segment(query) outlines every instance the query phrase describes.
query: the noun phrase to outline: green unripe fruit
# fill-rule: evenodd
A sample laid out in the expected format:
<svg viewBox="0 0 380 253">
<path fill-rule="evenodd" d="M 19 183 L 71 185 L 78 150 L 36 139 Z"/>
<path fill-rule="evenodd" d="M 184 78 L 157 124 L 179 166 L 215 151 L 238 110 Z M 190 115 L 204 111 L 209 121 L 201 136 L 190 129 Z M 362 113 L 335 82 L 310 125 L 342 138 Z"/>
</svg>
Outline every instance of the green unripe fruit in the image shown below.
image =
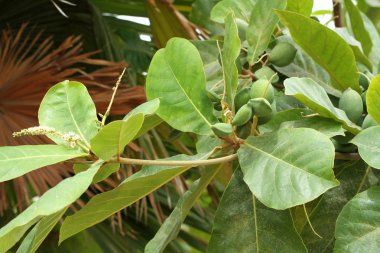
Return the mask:
<svg viewBox="0 0 380 253">
<path fill-rule="evenodd" d="M 378 125 L 374 119 L 368 114 L 365 118 L 362 124 L 362 128 L 365 129 L 371 127 L 376 126 Z"/>
<path fill-rule="evenodd" d="M 242 41 L 246 40 L 246 33 L 248 29 L 248 25 L 249 26 L 247 22 L 239 18 L 236 18 L 236 22 L 238 30 L 238 34 L 241 40 Z"/>
<path fill-rule="evenodd" d="M 362 99 L 358 92 L 357 92 L 350 88 L 347 88 L 343 93 L 339 101 L 339 108 L 343 110 L 346 114 L 349 119 L 353 122 L 357 122 L 360 118 L 363 112 L 363 104 Z"/>
<path fill-rule="evenodd" d="M 266 66 L 263 67 L 257 70 L 254 74 L 255 75 L 257 79 L 265 79 L 270 80 L 271 78 L 271 83 L 275 83 L 279 81 L 279 77 L 278 77 L 277 73 L 270 68 Z"/>
<path fill-rule="evenodd" d="M 252 99 L 257 98 L 264 98 L 270 102 L 268 103 L 272 103 L 274 98 L 274 89 L 270 82 L 268 80 L 262 79 L 258 79 L 260 80 L 255 81 L 252 85 L 250 93 L 250 96 Z"/>
<path fill-rule="evenodd" d="M 232 134 L 233 132 L 233 128 L 231 124 L 225 123 L 217 123 L 213 125 L 212 124 L 211 128 L 215 134 L 216 135 L 219 137 L 226 137 Z"/>
<path fill-rule="evenodd" d="M 232 124 L 237 126 L 241 126 L 248 122 L 252 117 L 252 110 L 250 106 L 246 104 L 247 105 L 242 106 L 237 112 L 233 119 Z"/>
<path fill-rule="evenodd" d="M 341 144 L 337 142 L 334 140 L 332 140 L 333 143 L 336 151 L 338 152 L 345 153 L 349 153 L 356 152 L 357 148 L 355 145 L 351 144 Z"/>
<path fill-rule="evenodd" d="M 253 114 L 257 116 L 258 117 L 265 117 L 271 115 L 272 111 L 272 109 L 271 105 L 266 99 L 262 98 L 254 98 L 256 99 L 251 99 L 248 103 L 248 105 L 252 108 L 253 112 Z"/>
<path fill-rule="evenodd" d="M 365 106 L 366 108 L 366 97 L 367 91 L 364 91 L 361 95 L 362 100 L 364 108 Z"/>
<path fill-rule="evenodd" d="M 294 59 L 297 51 L 295 47 L 291 44 L 286 42 L 279 42 L 273 49 L 269 54 L 268 58 L 271 63 L 279 67 L 281 67 L 289 65 Z"/>
<path fill-rule="evenodd" d="M 213 102 L 220 102 L 221 98 L 220 96 L 213 91 L 211 90 L 206 90 L 206 94 L 209 99 Z"/>
<path fill-rule="evenodd" d="M 235 108 L 238 110 L 239 109 L 249 101 L 250 97 L 250 87 L 243 87 L 236 95 L 234 101 Z"/>
<path fill-rule="evenodd" d="M 351 139 L 355 136 L 351 133 L 346 131 L 345 136 L 343 136 L 339 135 L 334 137 L 334 140 L 338 142 L 336 143 L 343 144 L 348 144 L 350 140 L 353 140 Z"/>
<path fill-rule="evenodd" d="M 249 121 L 247 124 L 237 127 L 237 136 L 242 139 L 246 139 L 249 135 L 250 137 L 252 125 Z"/>
<path fill-rule="evenodd" d="M 369 86 L 369 81 L 368 79 L 364 74 L 360 73 L 359 82 L 360 86 L 364 88 L 364 90 L 367 90 Z"/>
</svg>

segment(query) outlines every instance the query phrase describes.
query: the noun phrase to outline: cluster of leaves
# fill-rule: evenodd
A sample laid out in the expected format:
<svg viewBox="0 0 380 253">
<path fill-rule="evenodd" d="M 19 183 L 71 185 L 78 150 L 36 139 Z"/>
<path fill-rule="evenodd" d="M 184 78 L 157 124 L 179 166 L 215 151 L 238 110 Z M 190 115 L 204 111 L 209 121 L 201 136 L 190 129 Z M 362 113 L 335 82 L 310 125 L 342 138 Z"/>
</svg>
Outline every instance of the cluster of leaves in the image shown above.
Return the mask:
<svg viewBox="0 0 380 253">
<path fill-rule="evenodd" d="M 348 28 L 333 31 L 310 17 L 313 2 L 309 0 L 249 0 L 224 0 L 217 3 L 211 11 L 211 20 L 224 26 L 224 42 L 210 40 L 193 42 L 177 38 L 170 40 L 165 47 L 156 53 L 149 68 L 146 87 L 148 102 L 138 107 L 123 118 L 105 125 L 97 120 L 95 107 L 84 86 L 80 83 L 67 81 L 57 84 L 48 91 L 39 108 L 39 127 L 24 130 L 21 134 L 47 134 L 57 145 L 0 147 L 0 181 L 9 180 L 44 166 L 71 159 L 77 174 L 63 181 L 35 201 L 31 206 L 0 230 L 0 252 L 8 251 L 33 225 L 17 252 L 34 252 L 68 208 L 92 183 L 102 181 L 118 169 L 121 163 L 144 165 L 140 171 L 129 177 L 114 189 L 94 196 L 81 210 L 65 218 L 60 230 L 60 242 L 102 221 L 154 191 L 175 177 L 198 165 L 202 167 L 201 176 L 180 199 L 153 239 L 146 245 L 145 252 L 161 252 L 177 236 L 188 213 L 206 187 L 219 175 L 228 182 L 216 213 L 207 252 L 379 252 L 380 248 L 376 240 L 380 232 L 380 189 L 377 185 L 379 181 L 380 155 L 380 110 L 377 104 L 380 99 L 380 76 L 376 76 L 379 64 L 380 38 L 371 22 L 348 0 L 344 1 L 347 12 Z M 163 121 L 178 130 L 195 134 L 198 138 L 196 156 L 179 155 L 163 160 L 141 160 L 122 157 L 123 151 L 128 143 Z M 282 43 L 296 49 L 296 53 L 279 52 L 291 58 L 282 61 L 273 56 L 276 47 Z M 244 89 L 249 90 L 249 97 L 237 106 L 237 95 Z M 264 94 L 252 93 L 258 86 L 256 79 L 265 84 Z M 241 120 L 244 102 L 249 104 L 248 119 Z M 360 92 L 364 94 L 358 110 L 357 96 Z M 368 113 L 372 124 L 363 124 Z M 261 75 L 263 67 L 273 75 Z M 359 117 L 352 117 L 352 111 L 359 111 Z M 267 95 L 269 89 L 273 89 L 273 97 Z M 233 167 L 235 172 L 228 178 Z"/>
</svg>

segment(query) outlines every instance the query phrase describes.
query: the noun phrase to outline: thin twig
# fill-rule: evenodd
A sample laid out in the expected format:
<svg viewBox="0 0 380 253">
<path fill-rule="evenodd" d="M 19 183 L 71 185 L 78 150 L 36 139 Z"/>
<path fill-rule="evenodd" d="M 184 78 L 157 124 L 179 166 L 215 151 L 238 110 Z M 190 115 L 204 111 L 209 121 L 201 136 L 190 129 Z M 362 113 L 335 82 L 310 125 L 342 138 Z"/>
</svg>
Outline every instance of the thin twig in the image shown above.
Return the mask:
<svg viewBox="0 0 380 253">
<path fill-rule="evenodd" d="M 345 160 L 349 161 L 360 160 L 360 157 L 358 153 L 342 153 L 336 152 L 335 155 L 335 159 L 338 160 Z"/>
<path fill-rule="evenodd" d="M 108 116 L 110 112 L 111 108 L 112 105 L 116 94 L 116 92 L 121 82 L 121 80 L 125 72 L 126 68 L 124 68 L 116 83 L 114 88 L 113 89 L 113 93 L 110 102 L 104 115 L 103 116 L 101 123 L 101 126 L 104 126 L 105 124 L 106 119 Z"/>
<path fill-rule="evenodd" d="M 343 27 L 342 17 L 341 12 L 341 6 L 340 2 L 336 0 L 332 0 L 333 2 L 333 11 L 334 21 L 335 27 Z"/>
</svg>

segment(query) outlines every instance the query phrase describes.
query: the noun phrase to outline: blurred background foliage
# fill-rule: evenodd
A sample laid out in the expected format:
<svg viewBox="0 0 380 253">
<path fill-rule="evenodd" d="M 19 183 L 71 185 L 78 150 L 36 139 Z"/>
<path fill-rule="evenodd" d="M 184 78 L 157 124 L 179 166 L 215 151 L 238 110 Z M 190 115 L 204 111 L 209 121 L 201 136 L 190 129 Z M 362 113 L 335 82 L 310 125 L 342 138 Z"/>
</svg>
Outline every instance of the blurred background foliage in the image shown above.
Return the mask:
<svg viewBox="0 0 380 253">
<path fill-rule="evenodd" d="M 56 83 L 65 79 L 79 80 L 87 85 L 99 112 L 104 112 L 111 95 L 113 85 L 124 67 L 128 69 L 111 111 L 114 119 L 126 114 L 133 108 L 145 101 L 144 88 L 145 77 L 153 54 L 172 37 L 181 37 L 193 40 L 202 40 L 223 35 L 223 27 L 209 20 L 211 9 L 220 0 L 16 0 L 12 1 L 0 0 L 0 145 L 34 144 L 49 141 L 41 138 L 12 139 L 11 133 L 30 126 L 37 125 L 37 112 L 39 103 L 49 87 Z M 158 191 L 108 220 L 66 241 L 57 249 L 58 230 L 51 233 L 39 252 L 134 252 L 142 252 L 146 243 L 152 238 L 164 219 L 171 211 L 179 197 L 199 175 L 199 170 L 191 170 L 186 176 L 186 182 L 183 177 L 179 177 Z M 72 169 L 68 164 L 36 171 L 16 180 L 0 184 L 0 226 L 4 224 L 33 201 L 33 196 L 38 196 L 72 173 Z M 164 252 L 203 252 L 207 245 L 215 208 L 224 186 L 219 182 L 215 182 L 207 191 L 187 218 L 177 239 Z M 128 146 L 127 156 L 149 159 L 165 157 L 178 153 L 195 154 L 194 137 L 187 134 L 180 134 L 161 123 L 157 129 L 150 132 Z M 69 211 L 73 212 L 96 193 L 110 189 L 139 168 L 127 165 L 105 181 L 91 188 Z M 357 0 L 359 8 L 369 16 L 380 31 L 380 0 Z"/>
</svg>

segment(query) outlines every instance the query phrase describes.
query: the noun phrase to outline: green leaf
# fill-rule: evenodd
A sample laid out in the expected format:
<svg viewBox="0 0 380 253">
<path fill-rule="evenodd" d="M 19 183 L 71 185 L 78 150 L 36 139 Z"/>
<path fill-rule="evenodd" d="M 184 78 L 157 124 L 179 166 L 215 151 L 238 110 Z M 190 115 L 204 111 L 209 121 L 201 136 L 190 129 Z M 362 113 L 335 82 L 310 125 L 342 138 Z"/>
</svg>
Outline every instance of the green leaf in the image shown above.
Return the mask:
<svg viewBox="0 0 380 253">
<path fill-rule="evenodd" d="M 362 159 L 373 168 L 380 169 L 380 126 L 374 126 L 376 127 L 371 127 L 366 129 L 362 131 L 351 140 L 351 144 L 352 143 L 359 147 L 358 148 L 359 153 Z"/>
<path fill-rule="evenodd" d="M 114 173 L 120 169 L 120 164 L 118 163 L 109 163 L 104 165 L 103 164 L 94 177 L 93 182 L 93 183 L 97 183 L 102 181 L 109 177 L 110 175 Z"/>
<path fill-rule="evenodd" d="M 133 139 L 140 129 L 144 121 L 144 117 L 142 113 L 138 113 L 129 117 L 127 120 L 120 120 L 114 121 L 103 127 L 94 138 L 91 139 L 91 149 L 94 154 L 98 157 L 104 160 L 110 160 L 113 156 L 121 154 L 124 150 L 125 146 Z"/>
<path fill-rule="evenodd" d="M 379 105 L 380 97 L 380 75 L 377 75 L 372 79 L 366 94 L 366 100 L 367 110 L 371 117 L 379 124 L 380 124 L 380 109 Z"/>
<path fill-rule="evenodd" d="M 364 52 L 366 56 L 367 54 L 368 56 L 371 51 L 373 46 L 371 37 L 369 33 L 366 29 L 360 12 L 358 8 L 353 4 L 351 0 L 344 0 L 344 2 L 350 21 L 350 26 L 355 38 L 356 39 L 360 42 Z"/>
<path fill-rule="evenodd" d="M 271 119 L 271 120 L 264 124 L 258 126 L 260 133 L 273 132 L 279 129 L 284 122 L 299 120 L 303 118 L 305 116 L 312 113 L 312 111 L 308 109 L 298 108 L 294 109 L 292 109 L 281 111 L 275 114 Z"/>
<path fill-rule="evenodd" d="M 364 188 L 369 185 L 366 170 L 367 165 L 362 161 L 350 161 L 342 164 L 334 169 L 336 173 L 337 177 L 341 184 L 337 187 L 331 189 L 322 195 L 322 196 L 308 212 L 310 221 L 317 233 L 323 237 L 319 239 L 312 230 L 305 217 L 303 217 L 302 227 L 300 230 L 301 235 L 310 253 L 332 252 L 334 245 L 334 236 L 336 220 L 343 207 L 357 192 L 360 187 Z M 301 211 L 303 214 L 304 211 L 302 207 L 300 207 Z"/>
<path fill-rule="evenodd" d="M 235 21 L 233 11 L 227 16 L 225 20 L 225 36 L 223 46 L 223 50 L 221 54 L 222 66 L 223 70 L 224 82 L 224 100 L 230 107 L 234 112 L 234 98 L 236 93 L 238 81 L 238 70 L 235 62 L 238 57 L 240 53 L 240 46 L 241 48 L 240 39 L 238 33 L 238 29 Z"/>
<path fill-rule="evenodd" d="M 296 43 L 300 45 L 312 58 L 328 72 L 332 81 L 332 85 L 339 90 L 343 91 L 350 87 L 360 93 L 359 80 L 359 76 L 354 55 L 350 47 L 338 34 L 321 24 L 308 17 L 295 13 L 286 11 L 277 11 L 277 13 L 280 18 L 289 29 L 292 36 Z"/>
<path fill-rule="evenodd" d="M 331 86 L 330 81 L 329 74 L 319 65 L 301 48 L 296 44 L 294 42 L 289 36 L 285 35 L 277 38 L 278 41 L 291 43 L 292 45 L 296 47 L 297 51 L 296 55 L 292 63 L 284 67 L 279 67 L 275 66 L 276 70 L 281 73 L 289 77 L 306 77 L 312 79 L 324 88 L 326 92 L 337 97 L 340 97 L 342 93 L 338 90 Z"/>
<path fill-rule="evenodd" d="M 237 169 L 223 195 L 215 216 L 214 225 L 207 253 L 230 253 L 234 252 L 245 253 L 273 252 L 284 253 L 290 253 L 307 252 L 300 237 L 295 230 L 291 216 L 289 211 L 280 211 L 268 208 L 256 200 L 243 180 L 241 170 Z"/>
<path fill-rule="evenodd" d="M 151 100 L 139 105 L 127 114 L 123 119 L 124 120 L 126 120 L 132 116 L 137 114 L 141 113 L 145 116 L 149 116 L 155 114 L 156 112 L 159 108 L 160 102 L 159 98 L 157 98 L 152 100 Z"/>
<path fill-rule="evenodd" d="M 223 164 L 219 165 L 213 166 L 206 168 L 204 173 L 201 178 L 196 181 L 192 184 L 190 188 L 180 199 L 177 204 L 175 208 L 170 215 L 165 221 L 160 228 L 152 240 L 147 244 L 145 249 L 145 253 L 158 253 L 163 252 L 165 248 L 172 240 L 176 238 L 181 228 L 181 225 L 190 211 L 192 207 L 201 194 L 220 170 L 223 166 Z"/>
<path fill-rule="evenodd" d="M 212 134 L 211 125 L 217 121 L 213 113 L 213 109 L 212 104 L 205 93 L 206 81 L 201 58 L 195 46 L 185 39 L 175 38 L 168 42 L 166 48 L 158 51 L 155 55 L 151 63 L 148 74 L 146 84 L 146 92 L 149 100 L 160 98 L 160 105 L 157 114 L 170 125 L 174 128 L 184 132 L 193 132 L 202 135 L 207 135 Z"/>
<path fill-rule="evenodd" d="M 264 204 L 269 207 L 277 209 L 284 209 L 306 203 L 316 198 L 329 189 L 340 184 L 334 177 L 333 168 L 335 152 L 334 147 L 328 137 L 314 130 L 300 128 L 298 129 L 282 129 L 277 132 L 271 133 L 256 137 L 250 136 L 238 151 L 239 162 L 243 172 L 245 181 L 254 195 Z"/>
<path fill-rule="evenodd" d="M 24 145 L 20 146 L 14 146 L 0 147 L 0 182 L 6 181 L 23 175 L 34 170 L 42 167 L 60 162 L 74 158 L 89 155 L 80 151 L 80 150 L 58 145 Z"/>
<path fill-rule="evenodd" d="M 142 170 L 134 174 L 113 190 L 96 195 L 79 211 L 73 215 L 66 218 L 61 228 L 60 237 L 60 242 L 104 220 L 115 213 L 132 204 L 154 191 L 171 180 L 189 169 L 191 167 L 167 166 L 144 166 Z M 194 156 L 178 155 L 165 160 L 194 160 L 207 159 L 210 154 L 199 154 Z"/>
<path fill-rule="evenodd" d="M 373 44 L 372 49 L 369 55 L 369 57 L 374 67 L 373 73 L 378 73 L 380 61 L 380 36 L 376 27 L 373 23 L 365 14 L 361 13 L 361 16 L 363 20 L 365 27 L 365 28 L 369 33 L 371 35 L 371 39 Z"/>
<path fill-rule="evenodd" d="M 95 106 L 85 86 L 79 82 L 69 81 L 66 80 L 53 86 L 46 94 L 42 101 L 38 112 L 39 124 L 42 126 L 46 126 L 54 128 L 54 129 L 63 133 L 73 132 L 80 136 L 83 142 L 88 146 L 91 138 L 96 135 L 97 131 L 98 131 L 96 121 L 97 121 L 96 110 Z M 54 136 L 49 136 L 52 140 L 58 144 L 64 143 L 63 140 Z"/>
<path fill-rule="evenodd" d="M 312 11 L 313 4 L 313 0 L 287 0 L 287 5 L 286 10 L 298 13 L 309 17 Z"/>
<path fill-rule="evenodd" d="M 345 27 L 337 27 L 339 28 L 335 28 L 335 32 L 345 40 L 350 46 L 353 51 L 354 54 L 357 61 L 362 63 L 371 70 L 373 69 L 373 66 L 370 60 L 362 51 L 362 46 L 359 41 L 352 37 Z"/>
<path fill-rule="evenodd" d="M 230 12 L 232 10 L 234 13 L 235 17 L 239 18 L 248 22 L 250 18 L 251 14 L 251 10 L 252 10 L 256 1 L 254 0 L 223 0 L 221 1 L 215 5 L 211 12 L 211 20 L 216 21 L 214 22 L 222 23 L 224 22 L 226 17 Z"/>
<path fill-rule="evenodd" d="M 275 28 L 278 23 L 279 19 L 275 13 L 274 14 L 274 9 L 283 10 L 286 6 L 286 1 L 282 0 L 273 0 L 269 1 L 265 0 L 257 0 L 252 11 L 251 17 L 249 22 L 249 26 L 246 34 L 249 45 L 248 50 L 248 63 L 253 64 L 262 53 L 266 50 L 271 39 L 271 36 Z"/>
<path fill-rule="evenodd" d="M 300 101 L 311 109 L 316 112 L 322 117 L 330 118 L 338 122 L 342 123 L 344 128 L 349 131 L 355 134 L 360 131 L 360 127 L 359 127 L 350 121 L 344 111 L 338 108 L 334 107 L 327 94 L 324 89 L 311 79 L 307 78 L 289 78 L 284 81 L 285 91 L 285 95 L 290 95 L 296 97 Z"/>
<path fill-rule="evenodd" d="M 49 190 L 24 211 L 6 225 L 0 229 L 0 252 L 5 252 L 13 246 L 31 226 L 43 218 L 62 210 L 67 207 L 81 196 L 87 189 L 91 183 L 95 174 L 101 166 L 102 162 L 95 162 L 91 168 L 84 172 L 82 172 L 70 178 L 65 179 L 53 188 Z"/>
<path fill-rule="evenodd" d="M 59 221 L 65 212 L 66 212 L 67 208 L 65 208 L 55 213 L 45 217 L 41 219 L 27 235 L 18 249 L 16 253 L 34 253 L 42 243 L 44 239 L 48 236 L 50 232 Z"/>
<path fill-rule="evenodd" d="M 313 117 L 309 117 L 296 120 L 292 121 L 288 121 L 281 124 L 280 129 L 285 128 L 310 128 L 315 130 L 325 135 L 330 138 L 339 135 L 345 136 L 345 132 L 341 124 L 331 119 L 315 116 Z"/>
<path fill-rule="evenodd" d="M 360 252 L 373 253 L 377 253 L 380 251 L 380 247 L 378 239 L 380 236 L 380 187 L 373 187 L 357 195 L 345 205 L 336 222 L 336 231 L 335 235 L 336 239 L 334 253 L 355 253 Z"/>
</svg>

